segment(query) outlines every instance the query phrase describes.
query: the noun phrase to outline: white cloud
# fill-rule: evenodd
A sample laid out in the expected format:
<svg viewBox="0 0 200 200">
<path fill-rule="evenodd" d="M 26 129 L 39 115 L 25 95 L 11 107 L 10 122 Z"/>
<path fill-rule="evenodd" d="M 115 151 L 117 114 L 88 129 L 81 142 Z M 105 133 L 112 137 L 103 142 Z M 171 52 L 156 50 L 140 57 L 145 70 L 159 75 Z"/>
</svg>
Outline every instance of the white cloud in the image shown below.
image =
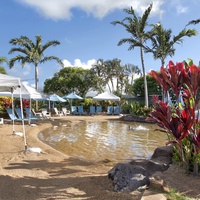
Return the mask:
<svg viewBox="0 0 200 200">
<path fill-rule="evenodd" d="M 25 80 L 32 72 L 32 70 L 31 66 L 26 64 L 22 69 L 22 66 L 20 65 L 16 65 L 12 68 L 9 70 L 9 74 L 13 76 L 22 78 L 22 76 Z M 33 77 L 34 79 L 34 74 Z"/>
<path fill-rule="evenodd" d="M 64 66 L 67 67 L 81 67 L 85 69 L 90 69 L 92 66 L 93 65 L 97 62 L 96 61 L 95 59 L 88 60 L 85 64 L 85 62 L 81 62 L 81 60 L 79 59 L 75 59 L 73 64 L 72 64 L 67 60 L 63 60 Z"/>
<path fill-rule="evenodd" d="M 178 14 L 186 13 L 188 10 L 188 8 L 180 5 L 179 4 L 176 8 Z"/>
<path fill-rule="evenodd" d="M 182 14 L 188 12 L 189 9 L 188 8 L 189 2 L 184 1 L 180 0 L 174 0 L 169 2 L 170 6 L 176 9 L 177 14 Z"/>
<path fill-rule="evenodd" d="M 65 0 L 15 0 L 17 1 L 34 8 L 39 14 L 46 17 L 55 20 L 63 20 L 65 19 L 69 20 L 71 19 L 73 15 L 71 10 L 75 8 L 82 10 L 89 15 L 92 15 L 100 19 L 104 17 L 108 14 L 117 9 L 121 9 L 128 8 L 131 6 L 139 13 L 143 13 L 146 8 L 153 2 L 153 8 L 151 14 L 156 14 L 160 16 L 164 12 L 161 8 L 164 2 L 164 0 L 130 0 L 102 0 L 98 1 L 92 0 L 73 0 L 69 1 Z"/>
</svg>

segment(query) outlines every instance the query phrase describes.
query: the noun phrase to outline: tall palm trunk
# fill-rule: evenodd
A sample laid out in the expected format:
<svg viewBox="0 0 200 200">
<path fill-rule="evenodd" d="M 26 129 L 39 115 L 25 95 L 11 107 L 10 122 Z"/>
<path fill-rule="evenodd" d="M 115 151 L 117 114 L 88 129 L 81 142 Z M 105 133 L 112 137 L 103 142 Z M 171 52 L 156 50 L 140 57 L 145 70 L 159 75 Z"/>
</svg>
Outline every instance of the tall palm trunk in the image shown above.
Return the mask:
<svg viewBox="0 0 200 200">
<path fill-rule="evenodd" d="M 35 89 L 38 90 L 38 64 L 35 64 Z M 35 107 L 36 105 L 35 109 L 38 110 L 38 102 L 36 99 L 36 104 Z"/>
<path fill-rule="evenodd" d="M 35 64 L 35 89 L 38 90 L 38 66 L 39 65 Z"/>
<path fill-rule="evenodd" d="M 148 92 L 147 83 L 145 71 L 144 61 L 143 50 L 141 46 L 140 48 L 140 52 L 141 58 L 142 68 L 144 80 L 144 84 L 145 96 L 145 105 L 148 109 Z"/>
</svg>

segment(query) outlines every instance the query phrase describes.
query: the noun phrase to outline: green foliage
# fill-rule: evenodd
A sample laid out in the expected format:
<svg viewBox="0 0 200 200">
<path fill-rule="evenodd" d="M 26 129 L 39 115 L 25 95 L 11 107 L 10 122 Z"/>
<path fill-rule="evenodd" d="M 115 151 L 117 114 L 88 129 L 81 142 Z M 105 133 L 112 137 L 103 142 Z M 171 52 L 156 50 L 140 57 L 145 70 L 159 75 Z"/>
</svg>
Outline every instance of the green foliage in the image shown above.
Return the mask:
<svg viewBox="0 0 200 200">
<path fill-rule="evenodd" d="M 14 38 L 9 41 L 9 43 L 16 47 L 10 49 L 9 54 L 16 53 L 21 53 L 16 56 L 10 59 L 9 66 L 11 68 L 13 67 L 16 62 L 20 62 L 23 68 L 26 63 L 30 63 L 34 64 L 35 68 L 35 81 L 36 89 L 38 89 L 38 64 L 45 63 L 43 62 L 54 60 L 58 62 L 63 68 L 64 66 L 64 65 L 60 59 L 58 57 L 54 56 L 45 56 L 44 52 L 51 46 L 55 46 L 60 44 L 60 42 L 55 40 L 51 41 L 49 41 L 43 45 L 42 42 L 42 36 L 39 35 L 35 36 L 35 40 L 36 39 L 35 43 L 29 38 L 25 36 L 22 36 L 18 38 Z"/>
<path fill-rule="evenodd" d="M 137 116 L 148 116 L 150 112 L 152 109 L 151 107 L 147 108 L 144 104 L 144 103 L 139 102 L 135 101 L 126 101 L 122 103 L 121 104 L 120 108 L 122 113 L 127 114 L 131 114 Z"/>
<path fill-rule="evenodd" d="M 136 15 L 135 11 L 132 6 L 130 9 L 124 9 L 124 12 L 129 16 L 125 17 L 122 21 L 113 21 L 112 24 L 114 25 L 118 25 L 116 24 L 122 25 L 125 29 L 130 35 L 130 37 L 121 39 L 118 43 L 118 47 L 119 46 L 128 42 L 129 46 L 128 50 L 132 50 L 136 47 L 139 47 L 140 49 L 140 55 L 141 59 L 142 71 L 143 75 L 147 74 L 146 73 L 145 71 L 144 58 L 144 45 L 149 38 L 148 33 L 146 30 L 146 28 L 148 24 L 148 19 L 150 15 L 153 6 L 152 2 L 147 9 L 144 12 L 141 17 Z M 145 104 L 147 108 L 148 106 L 148 90 L 147 85 L 146 76 L 144 76 L 144 85 L 145 97 Z"/>
<path fill-rule="evenodd" d="M 197 174 L 199 170 L 200 156 L 200 131 L 199 120 L 195 112 L 195 108 L 197 113 L 199 112 L 198 104 L 197 98 L 200 91 L 200 68 L 195 65 L 189 59 L 189 63 L 184 62 L 176 63 L 176 66 L 171 60 L 166 67 L 161 67 L 160 73 L 156 72 L 153 70 L 149 73 L 162 87 L 166 96 L 169 96 L 168 101 L 164 102 L 160 100 L 154 101 L 154 108 L 150 114 L 152 120 L 165 130 L 169 136 L 169 143 L 173 144 L 175 152 L 174 157 L 178 160 L 180 159 L 186 170 L 195 172 L 193 174 Z M 172 106 L 169 100 L 170 97 L 173 97 Z"/>
<path fill-rule="evenodd" d="M 5 68 L 0 66 L 0 74 L 7 74 Z"/>
<path fill-rule="evenodd" d="M 87 92 L 92 88 L 95 88 L 97 84 L 97 78 L 91 70 L 84 69 L 80 67 L 65 67 L 58 72 L 54 74 L 54 78 L 48 79 L 44 82 L 44 92 L 47 93 L 55 93 L 63 95 L 70 94 L 68 93 L 74 92 L 83 97 L 84 97 Z"/>
<path fill-rule="evenodd" d="M 149 95 L 153 95 L 155 94 L 160 95 L 162 94 L 161 87 L 155 80 L 154 78 L 148 75 L 146 77 L 147 81 L 148 91 Z M 144 97 L 145 93 L 144 86 L 144 78 L 142 77 L 135 79 L 134 84 L 132 86 L 132 90 L 135 96 L 139 96 Z"/>
<path fill-rule="evenodd" d="M 179 193 L 175 190 L 174 189 L 170 189 L 170 193 L 167 195 L 167 199 L 170 200 L 192 200 L 192 198 L 187 197 L 184 195 Z"/>
<path fill-rule="evenodd" d="M 187 31 L 185 27 L 178 35 L 172 37 L 172 30 L 170 29 L 167 30 L 165 29 L 164 28 L 160 22 L 158 23 L 150 25 L 152 26 L 152 30 L 148 33 L 150 39 L 152 43 L 152 48 L 148 47 L 145 47 L 145 52 L 148 53 L 150 53 L 149 52 L 153 54 L 154 59 L 160 59 L 161 63 L 161 67 L 165 65 L 165 60 L 167 56 L 174 56 L 175 52 L 174 44 L 181 44 L 183 41 L 183 37 L 187 36 L 188 37 L 195 36 L 197 35 L 197 31 L 193 29 L 188 29 Z"/>
</svg>

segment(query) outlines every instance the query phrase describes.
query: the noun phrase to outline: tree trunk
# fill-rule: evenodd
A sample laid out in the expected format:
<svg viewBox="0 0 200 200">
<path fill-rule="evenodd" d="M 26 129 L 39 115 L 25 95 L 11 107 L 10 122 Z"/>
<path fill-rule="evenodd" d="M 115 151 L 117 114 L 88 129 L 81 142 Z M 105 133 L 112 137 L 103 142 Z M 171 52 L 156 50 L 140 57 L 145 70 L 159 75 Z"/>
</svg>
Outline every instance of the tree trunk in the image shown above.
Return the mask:
<svg viewBox="0 0 200 200">
<path fill-rule="evenodd" d="M 39 65 L 35 64 L 35 89 L 38 90 L 38 66 Z M 38 110 L 38 102 L 36 99 L 36 108 L 35 108 L 37 112 Z"/>
<path fill-rule="evenodd" d="M 140 48 L 140 52 L 141 58 L 142 68 L 144 80 L 144 84 L 145 96 L 145 105 L 148 109 L 149 104 L 148 106 L 148 92 L 147 83 L 145 71 L 144 61 L 143 50 L 141 46 Z"/>
</svg>

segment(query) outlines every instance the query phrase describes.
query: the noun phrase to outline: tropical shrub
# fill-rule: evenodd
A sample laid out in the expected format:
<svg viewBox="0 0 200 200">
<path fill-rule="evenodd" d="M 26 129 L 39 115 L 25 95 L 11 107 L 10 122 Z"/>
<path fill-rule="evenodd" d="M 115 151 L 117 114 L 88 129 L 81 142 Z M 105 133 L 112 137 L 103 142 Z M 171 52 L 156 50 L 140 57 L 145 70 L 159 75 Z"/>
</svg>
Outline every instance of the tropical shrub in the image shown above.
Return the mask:
<svg viewBox="0 0 200 200">
<path fill-rule="evenodd" d="M 10 97 L 0 97 L 0 110 L 5 110 L 3 109 L 8 108 L 12 106 L 12 98 Z"/>
<path fill-rule="evenodd" d="M 194 65 L 192 61 L 188 63 L 184 62 L 181 62 L 174 64 L 171 60 L 166 67 L 161 67 L 159 73 L 153 70 L 148 74 L 150 75 L 155 78 L 155 79 L 163 89 L 165 96 L 169 100 L 165 101 L 159 100 L 154 97 L 154 109 L 151 111 L 149 120 L 150 119 L 157 123 L 161 127 L 163 131 L 167 133 L 169 139 L 168 144 L 173 144 L 175 152 L 179 155 L 179 157 L 187 170 L 192 170 L 197 175 L 199 166 L 200 140 L 200 128 L 198 118 L 199 113 L 196 111 L 197 116 L 195 118 L 195 110 L 197 106 L 197 100 L 198 94 L 200 90 L 200 68 Z M 173 95 L 176 99 L 175 103 L 170 100 L 170 93 L 173 93 Z M 169 89 L 171 92 L 169 93 Z"/>
</svg>

